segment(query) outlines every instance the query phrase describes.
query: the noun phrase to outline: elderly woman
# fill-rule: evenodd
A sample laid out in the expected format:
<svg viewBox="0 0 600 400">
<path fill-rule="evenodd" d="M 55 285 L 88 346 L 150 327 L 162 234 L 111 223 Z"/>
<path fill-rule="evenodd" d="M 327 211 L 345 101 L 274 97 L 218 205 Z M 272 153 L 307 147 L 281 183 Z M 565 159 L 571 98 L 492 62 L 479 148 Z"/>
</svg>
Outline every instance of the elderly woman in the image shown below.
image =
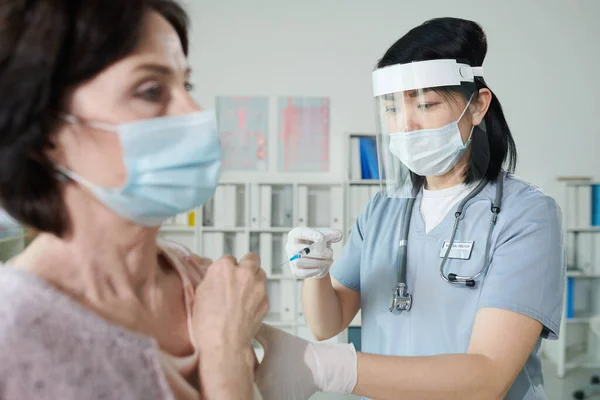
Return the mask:
<svg viewBox="0 0 600 400">
<path fill-rule="evenodd" d="M 196 257 L 180 246 L 156 240 L 159 227 L 163 220 L 199 206 L 212 196 L 218 182 L 221 158 L 214 113 L 200 109 L 191 96 L 186 13 L 172 0 L 33 0 L 7 0 L 0 9 L 0 204 L 11 216 L 40 233 L 27 249 L 0 269 L 0 399 L 219 399 L 246 399 L 260 396 L 253 382 L 257 382 L 265 398 L 306 398 L 317 390 L 350 391 L 355 383 L 353 348 L 310 344 L 260 324 L 268 309 L 264 274 L 257 256 L 249 254 L 238 262 L 229 256 L 213 262 Z M 260 339 L 267 353 L 259 367 L 250 343 L 254 336 Z M 347 380 L 341 383 L 329 378 L 345 368 Z M 288 365 L 296 366 L 296 378 L 285 378 Z"/>
</svg>

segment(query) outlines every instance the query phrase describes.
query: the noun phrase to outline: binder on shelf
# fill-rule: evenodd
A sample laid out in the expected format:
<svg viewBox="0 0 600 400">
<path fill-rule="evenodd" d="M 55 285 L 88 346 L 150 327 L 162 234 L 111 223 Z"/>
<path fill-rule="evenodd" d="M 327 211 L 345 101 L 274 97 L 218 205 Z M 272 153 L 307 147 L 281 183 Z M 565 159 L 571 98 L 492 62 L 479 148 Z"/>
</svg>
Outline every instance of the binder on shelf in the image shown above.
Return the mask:
<svg viewBox="0 0 600 400">
<path fill-rule="evenodd" d="M 284 233 L 286 234 L 281 234 L 281 244 L 280 242 L 281 248 L 282 260 L 277 264 L 281 265 L 281 274 L 284 276 L 293 276 L 288 262 L 288 258 L 286 250 L 286 248 L 288 237 L 288 233 Z"/>
<path fill-rule="evenodd" d="M 247 208 L 246 199 L 246 185 L 240 185 L 236 187 L 236 209 L 235 226 L 247 226 L 246 217 L 246 206 Z"/>
<path fill-rule="evenodd" d="M 238 213 L 237 196 L 237 187 L 234 185 L 225 185 L 223 188 L 223 203 L 217 203 L 217 207 L 222 210 L 223 223 L 223 227 L 228 228 L 232 228 L 237 226 L 236 222 L 236 218 Z"/>
<path fill-rule="evenodd" d="M 272 202 L 271 219 L 272 217 L 271 226 L 274 227 L 291 227 L 293 224 L 293 189 L 292 185 L 285 185 L 281 186 L 272 186 Z"/>
<path fill-rule="evenodd" d="M 188 214 L 186 213 L 181 213 L 183 214 L 179 214 L 174 218 L 176 219 L 175 224 L 175 225 L 180 226 L 188 226 Z"/>
<path fill-rule="evenodd" d="M 250 208 L 249 212 L 250 222 L 250 227 L 255 229 L 260 227 L 260 213 L 261 209 L 260 204 L 260 185 L 252 185 L 250 189 L 250 202 L 249 206 Z"/>
<path fill-rule="evenodd" d="M 266 323 L 270 322 L 277 321 L 281 320 L 281 281 L 275 280 L 267 281 L 267 294 L 269 301 L 269 312 L 266 318 Z"/>
<path fill-rule="evenodd" d="M 186 224 L 190 227 L 192 227 L 196 226 L 196 211 L 190 211 L 188 214 L 188 224 Z"/>
<path fill-rule="evenodd" d="M 360 137 L 359 139 L 360 155 L 361 179 L 379 179 L 379 175 L 377 153 L 377 146 L 375 137 Z"/>
<path fill-rule="evenodd" d="M 272 187 L 271 206 L 271 227 L 278 227 L 282 226 L 284 217 L 283 212 L 284 205 L 283 204 L 283 190 L 276 187 Z"/>
<path fill-rule="evenodd" d="M 225 252 L 225 242 L 224 233 L 218 232 L 205 232 L 203 238 L 203 250 L 202 255 L 211 259 L 216 260 L 221 257 L 222 257 Z"/>
<path fill-rule="evenodd" d="M 214 226 L 220 228 L 225 227 L 226 213 L 233 211 L 226 208 L 226 189 L 224 185 L 219 185 L 216 189 L 214 197 L 213 209 L 214 215 Z"/>
<path fill-rule="evenodd" d="M 295 316 L 296 284 L 296 280 L 280 280 L 281 296 L 281 319 L 284 321 L 295 321 Z"/>
<path fill-rule="evenodd" d="M 228 255 L 236 257 L 235 256 L 235 234 L 233 233 L 224 233 L 224 248 L 223 255 Z"/>
<path fill-rule="evenodd" d="M 308 211 L 308 226 L 317 227 L 328 226 L 330 222 L 331 210 L 329 206 L 331 203 L 331 199 L 330 188 L 325 186 L 317 186 L 315 187 L 308 187 L 308 203 L 307 207 Z"/>
<path fill-rule="evenodd" d="M 250 233 L 249 238 L 249 251 L 260 255 L 260 238 L 258 233 Z"/>
<path fill-rule="evenodd" d="M 283 269 L 287 267 L 283 264 L 286 259 L 284 245 L 282 245 L 282 236 L 278 234 L 272 234 L 272 265 L 271 270 L 272 274 L 276 275 L 280 275 L 283 273 Z"/>
<path fill-rule="evenodd" d="M 259 251 L 259 255 L 261 259 L 261 266 L 268 276 L 273 275 L 273 258 L 272 260 L 273 252 L 273 235 L 270 233 L 259 233 L 260 237 L 259 244 L 260 248 Z"/>
<path fill-rule="evenodd" d="M 575 284 L 575 280 L 573 277 L 569 277 L 567 280 L 566 307 L 566 318 L 570 319 L 574 317 L 574 302 Z"/>
<path fill-rule="evenodd" d="M 272 211 L 271 207 L 272 195 L 272 187 L 269 185 L 260 185 L 260 228 L 271 228 L 271 219 Z"/>
<path fill-rule="evenodd" d="M 283 190 L 283 219 L 281 227 L 290 227 L 290 228 L 294 226 L 293 219 L 293 185 L 286 185 Z"/>
<path fill-rule="evenodd" d="M 210 200 L 203 205 L 202 210 L 202 226 L 207 227 L 214 227 L 214 195 Z"/>
<path fill-rule="evenodd" d="M 308 222 L 308 187 L 304 185 L 300 185 L 297 189 L 297 217 L 296 226 L 307 226 Z"/>
<path fill-rule="evenodd" d="M 591 201 L 592 205 L 591 210 L 591 226 L 600 226 L 600 184 L 595 184 L 591 186 Z"/>
<path fill-rule="evenodd" d="M 349 153 L 350 159 L 350 180 L 358 180 L 362 179 L 361 163 L 360 146 L 359 137 L 350 137 L 350 149 Z"/>
<path fill-rule="evenodd" d="M 238 260 L 248 253 L 249 251 L 248 244 L 249 240 L 248 235 L 247 233 L 237 233 L 235 237 L 235 248 L 234 255 Z"/>
<path fill-rule="evenodd" d="M 328 226 L 339 231 L 343 232 L 344 224 L 344 207 L 343 188 L 340 186 L 332 186 L 330 194 L 330 220 Z M 337 258 L 340 254 L 343 247 L 344 240 L 343 238 L 340 242 L 332 244 L 332 248 L 334 252 L 334 257 Z"/>
<path fill-rule="evenodd" d="M 296 318 L 299 323 L 306 323 L 306 318 L 303 311 L 302 304 L 302 293 L 303 281 L 301 280 L 297 280 L 299 281 L 295 281 L 296 288 L 295 293 L 296 291 L 296 302 L 299 306 L 297 310 L 296 311 Z"/>
</svg>

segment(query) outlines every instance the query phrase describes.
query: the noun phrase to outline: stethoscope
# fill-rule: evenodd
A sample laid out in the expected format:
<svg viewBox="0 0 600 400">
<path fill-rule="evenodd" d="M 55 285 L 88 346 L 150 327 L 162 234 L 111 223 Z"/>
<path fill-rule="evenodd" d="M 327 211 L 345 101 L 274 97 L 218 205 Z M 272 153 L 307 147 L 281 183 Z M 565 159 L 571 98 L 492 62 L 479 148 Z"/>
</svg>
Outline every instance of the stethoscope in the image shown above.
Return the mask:
<svg viewBox="0 0 600 400">
<path fill-rule="evenodd" d="M 450 273 L 446 276 L 443 270 L 453 245 L 459 222 L 464 212 L 465 204 L 475 197 L 487 184 L 489 180 L 483 179 L 459 204 L 455 213 L 455 220 L 452 233 L 448 247 L 440 264 L 440 274 L 442 279 L 447 282 L 453 284 L 463 284 L 468 287 L 474 287 L 477 278 L 483 274 L 488 266 L 489 250 L 489 246 L 493 228 L 496 223 L 501 207 L 504 175 L 502 171 L 498 175 L 496 183 L 496 196 L 491 208 L 492 215 L 486 241 L 484 262 L 482 268 L 474 276 L 462 276 L 454 273 Z M 398 314 L 404 310 L 409 311 L 412 305 L 412 295 L 408 293 L 407 278 L 407 246 L 409 229 L 412 212 L 415 199 L 408 199 L 407 205 L 404 210 L 401 226 L 401 233 L 399 245 L 399 263 L 397 284 L 394 290 L 390 312 Z"/>
</svg>

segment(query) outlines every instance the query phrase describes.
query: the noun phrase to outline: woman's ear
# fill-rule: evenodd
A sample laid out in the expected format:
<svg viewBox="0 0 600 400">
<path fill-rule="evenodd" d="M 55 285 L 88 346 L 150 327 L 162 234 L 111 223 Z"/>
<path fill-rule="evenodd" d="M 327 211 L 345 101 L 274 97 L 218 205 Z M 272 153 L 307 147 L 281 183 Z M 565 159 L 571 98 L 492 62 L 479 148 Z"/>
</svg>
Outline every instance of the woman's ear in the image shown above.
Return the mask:
<svg viewBox="0 0 600 400">
<path fill-rule="evenodd" d="M 484 89 L 480 89 L 477 95 L 471 105 L 472 124 L 475 126 L 479 125 L 483 120 L 489 108 L 492 98 L 492 94 L 490 90 L 486 88 L 482 88 Z"/>
</svg>

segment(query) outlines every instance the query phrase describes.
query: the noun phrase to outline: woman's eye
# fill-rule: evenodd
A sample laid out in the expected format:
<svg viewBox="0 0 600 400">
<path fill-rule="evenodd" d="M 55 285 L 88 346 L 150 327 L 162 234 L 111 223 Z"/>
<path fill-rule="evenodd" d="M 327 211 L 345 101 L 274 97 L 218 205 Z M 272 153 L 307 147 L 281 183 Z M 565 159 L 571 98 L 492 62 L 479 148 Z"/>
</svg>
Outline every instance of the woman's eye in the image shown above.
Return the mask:
<svg viewBox="0 0 600 400">
<path fill-rule="evenodd" d="M 154 85 L 147 89 L 142 91 L 139 95 L 139 97 L 143 98 L 144 100 L 152 102 L 156 102 L 160 101 L 164 93 L 164 89 L 159 85 Z"/>
<path fill-rule="evenodd" d="M 185 88 L 187 92 L 191 92 L 193 91 L 195 87 L 192 83 L 188 82 L 185 83 Z"/>
</svg>

